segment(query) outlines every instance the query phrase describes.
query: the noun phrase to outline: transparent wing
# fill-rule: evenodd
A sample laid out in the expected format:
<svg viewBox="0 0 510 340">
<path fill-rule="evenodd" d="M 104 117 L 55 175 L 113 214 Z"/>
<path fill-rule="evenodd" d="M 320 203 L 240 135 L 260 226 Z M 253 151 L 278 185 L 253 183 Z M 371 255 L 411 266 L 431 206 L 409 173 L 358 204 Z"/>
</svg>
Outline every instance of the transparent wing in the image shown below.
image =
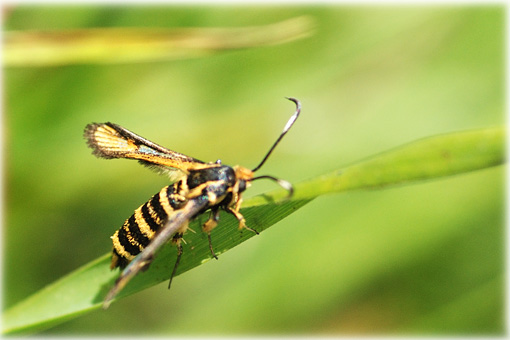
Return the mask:
<svg viewBox="0 0 510 340">
<path fill-rule="evenodd" d="M 86 126 L 84 133 L 85 138 L 89 147 L 93 149 L 93 154 L 99 157 L 108 159 L 119 158 L 136 159 L 142 164 L 168 174 L 172 177 L 176 177 L 176 169 L 186 174 L 189 170 L 202 168 L 206 166 L 204 162 L 177 152 L 167 149 L 144 138 L 116 124 L 109 123 L 93 123 Z"/>
</svg>

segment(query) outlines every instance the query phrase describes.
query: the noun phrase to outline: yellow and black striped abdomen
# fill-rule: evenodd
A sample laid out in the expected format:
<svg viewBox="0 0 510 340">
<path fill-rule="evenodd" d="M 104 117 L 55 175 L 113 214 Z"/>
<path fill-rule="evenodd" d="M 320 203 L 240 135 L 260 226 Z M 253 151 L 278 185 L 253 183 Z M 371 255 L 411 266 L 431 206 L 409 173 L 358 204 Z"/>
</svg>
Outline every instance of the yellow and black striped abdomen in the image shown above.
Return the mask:
<svg viewBox="0 0 510 340">
<path fill-rule="evenodd" d="M 123 226 L 112 235 L 113 247 L 111 269 L 118 267 L 123 268 L 137 256 L 150 242 L 154 237 L 159 229 L 164 226 L 169 216 L 179 209 L 186 203 L 186 198 L 182 195 L 183 187 L 183 181 L 180 181 L 170 186 L 165 187 L 148 201 L 135 210 L 134 214 L 124 222 Z M 184 226 L 183 233 L 187 226 Z M 182 237 L 181 233 L 178 238 Z"/>
</svg>

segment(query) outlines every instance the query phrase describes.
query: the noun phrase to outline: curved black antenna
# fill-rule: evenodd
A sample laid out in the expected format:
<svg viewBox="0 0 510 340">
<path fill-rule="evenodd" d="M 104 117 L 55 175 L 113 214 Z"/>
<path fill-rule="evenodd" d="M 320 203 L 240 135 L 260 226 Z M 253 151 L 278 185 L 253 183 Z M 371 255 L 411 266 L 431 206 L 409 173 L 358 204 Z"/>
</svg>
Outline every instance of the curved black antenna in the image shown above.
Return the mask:
<svg viewBox="0 0 510 340">
<path fill-rule="evenodd" d="M 278 183 L 281 187 L 289 192 L 287 199 L 291 198 L 293 194 L 294 190 L 292 185 L 290 182 L 280 179 L 270 176 L 264 175 L 262 176 L 258 176 L 251 179 L 251 181 L 261 179 L 269 179 L 274 181 Z"/>
<path fill-rule="evenodd" d="M 295 103 L 296 105 L 296 110 L 295 112 L 288 121 L 284 128 L 282 132 L 276 141 L 265 156 L 258 166 L 257 166 L 251 171 L 253 172 L 257 171 L 263 165 L 277 145 L 288 131 L 294 123 L 298 117 L 301 111 L 301 104 L 298 99 L 288 97 L 284 97 L 287 99 Z M 264 178 L 268 178 L 267 176 Z M 263 176 L 259 177 L 260 178 Z"/>
</svg>

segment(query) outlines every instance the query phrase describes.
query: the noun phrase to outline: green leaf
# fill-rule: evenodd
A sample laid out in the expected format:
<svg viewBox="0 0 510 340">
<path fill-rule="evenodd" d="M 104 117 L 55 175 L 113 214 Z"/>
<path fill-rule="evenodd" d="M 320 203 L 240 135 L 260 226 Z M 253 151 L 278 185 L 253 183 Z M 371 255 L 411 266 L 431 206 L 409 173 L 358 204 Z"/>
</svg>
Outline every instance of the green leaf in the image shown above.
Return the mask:
<svg viewBox="0 0 510 340">
<path fill-rule="evenodd" d="M 278 190 L 246 200 L 242 210 L 249 226 L 259 231 L 263 231 L 295 211 L 319 195 L 356 189 L 380 189 L 396 184 L 443 177 L 482 169 L 499 165 L 504 163 L 504 152 L 505 130 L 501 128 L 489 128 L 478 130 L 448 134 L 428 138 L 411 143 L 328 174 L 295 185 L 295 194 L 291 200 L 279 203 L 285 196 L 285 191 Z M 105 255 L 80 268 L 31 296 L 4 312 L 3 319 L 4 333 L 32 333 L 45 329 L 91 310 L 100 308 L 104 297 L 118 275 L 118 271 L 109 271 L 109 255 Z M 119 299 L 169 279 L 176 256 L 175 246 L 167 245 L 159 252 L 149 270 L 135 277 L 119 295 Z M 200 226 L 208 216 L 202 216 L 189 225 L 196 233 L 189 232 L 185 238 L 184 252 L 177 275 L 208 261 L 211 257 L 206 236 L 200 232 Z M 231 215 L 221 214 L 221 226 L 212 232 L 213 243 L 215 251 L 219 255 L 254 236 L 250 231 L 237 231 L 237 222 Z"/>
<path fill-rule="evenodd" d="M 30 31 L 6 32 L 4 38 L 4 66 L 41 66 L 62 65 L 80 63 L 125 63 L 192 58 L 199 57 L 227 50 L 283 44 L 312 34 L 313 22 L 309 17 L 298 17 L 270 25 L 255 27 L 229 28 L 188 28 L 184 29 L 148 28 L 115 28 L 70 30 L 64 31 Z"/>
</svg>

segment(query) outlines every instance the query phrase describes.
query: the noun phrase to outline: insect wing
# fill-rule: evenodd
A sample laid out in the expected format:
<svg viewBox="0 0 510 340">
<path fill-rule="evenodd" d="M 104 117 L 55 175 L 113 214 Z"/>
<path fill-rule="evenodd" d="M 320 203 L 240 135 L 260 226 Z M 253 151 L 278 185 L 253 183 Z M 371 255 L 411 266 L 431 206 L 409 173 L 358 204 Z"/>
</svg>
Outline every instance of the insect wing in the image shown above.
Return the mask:
<svg viewBox="0 0 510 340">
<path fill-rule="evenodd" d="M 129 281 L 141 271 L 147 268 L 153 259 L 155 254 L 159 248 L 170 240 L 174 234 L 178 231 L 181 226 L 195 216 L 200 211 L 207 206 L 208 202 L 207 197 L 201 196 L 191 200 L 182 208 L 178 210 L 171 216 L 169 218 L 165 225 L 158 233 L 145 249 L 130 262 L 128 266 L 124 269 L 119 277 L 116 281 L 114 286 L 109 292 L 105 298 L 103 305 L 104 310 L 108 307 L 114 298 L 126 285 Z"/>
<path fill-rule="evenodd" d="M 108 159 L 117 158 L 138 159 L 142 164 L 154 167 L 164 172 L 171 173 L 177 169 L 187 173 L 188 170 L 200 168 L 207 165 L 204 162 L 177 152 L 167 149 L 144 138 L 116 124 L 110 123 L 93 123 L 86 126 L 84 136 L 87 140 L 88 145 L 93 149 L 93 154 L 99 157 Z"/>
</svg>

